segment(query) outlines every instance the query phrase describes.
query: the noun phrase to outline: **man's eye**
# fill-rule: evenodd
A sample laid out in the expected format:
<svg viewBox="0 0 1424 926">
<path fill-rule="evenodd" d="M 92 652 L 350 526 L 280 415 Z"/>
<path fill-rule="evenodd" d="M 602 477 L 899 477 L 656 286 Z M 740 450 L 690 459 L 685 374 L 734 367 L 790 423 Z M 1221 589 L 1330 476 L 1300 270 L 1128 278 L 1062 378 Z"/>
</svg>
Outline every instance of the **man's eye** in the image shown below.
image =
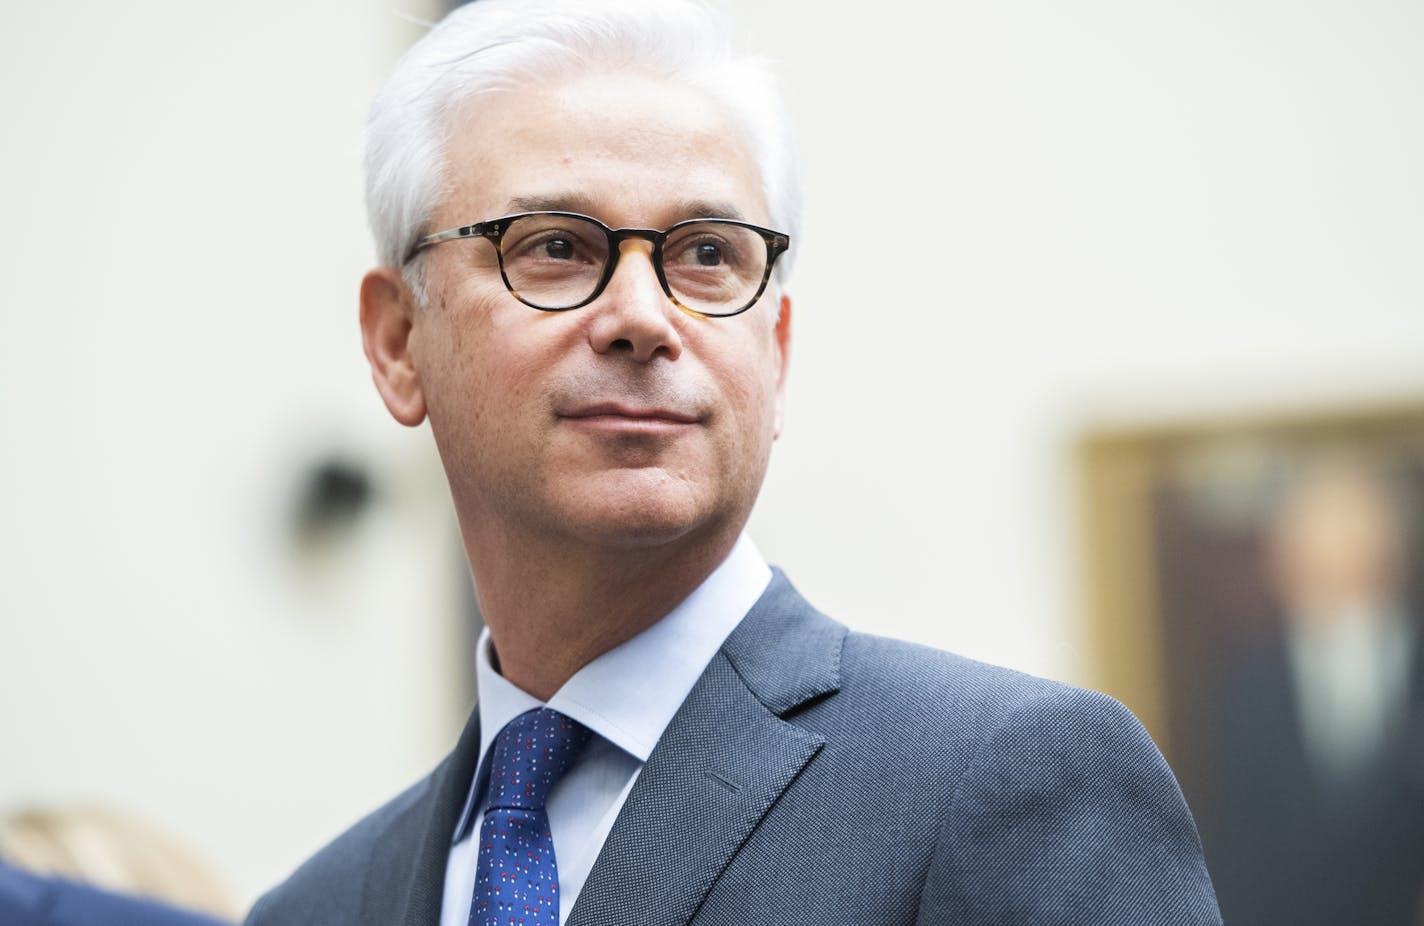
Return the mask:
<svg viewBox="0 0 1424 926">
<path fill-rule="evenodd" d="M 574 258 L 576 249 L 573 241 L 569 238 L 555 237 L 546 240 L 543 245 L 544 255 L 549 258 L 559 260 L 568 260 Z"/>
<path fill-rule="evenodd" d="M 690 240 L 679 243 L 669 249 L 672 262 L 685 267 L 718 268 L 725 267 L 736 262 L 736 249 L 727 241 L 715 236 L 706 236 Z"/>
<path fill-rule="evenodd" d="M 694 249 L 694 256 L 697 263 L 702 266 L 717 266 L 721 264 L 724 258 L 722 248 L 716 244 L 708 243 L 701 243 Z"/>
</svg>

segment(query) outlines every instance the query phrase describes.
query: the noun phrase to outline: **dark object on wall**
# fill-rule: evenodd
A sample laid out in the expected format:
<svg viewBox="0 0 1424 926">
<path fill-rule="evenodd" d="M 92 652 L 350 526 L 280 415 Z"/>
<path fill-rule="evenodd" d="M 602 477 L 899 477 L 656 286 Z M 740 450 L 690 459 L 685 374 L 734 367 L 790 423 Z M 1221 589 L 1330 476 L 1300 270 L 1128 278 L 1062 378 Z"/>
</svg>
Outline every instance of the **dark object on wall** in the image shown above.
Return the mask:
<svg viewBox="0 0 1424 926">
<path fill-rule="evenodd" d="M 372 479 L 365 468 L 351 461 L 332 457 L 316 463 L 302 480 L 294 516 L 294 531 L 299 542 L 305 545 L 317 544 L 350 529 L 371 503 L 374 493 Z"/>
</svg>

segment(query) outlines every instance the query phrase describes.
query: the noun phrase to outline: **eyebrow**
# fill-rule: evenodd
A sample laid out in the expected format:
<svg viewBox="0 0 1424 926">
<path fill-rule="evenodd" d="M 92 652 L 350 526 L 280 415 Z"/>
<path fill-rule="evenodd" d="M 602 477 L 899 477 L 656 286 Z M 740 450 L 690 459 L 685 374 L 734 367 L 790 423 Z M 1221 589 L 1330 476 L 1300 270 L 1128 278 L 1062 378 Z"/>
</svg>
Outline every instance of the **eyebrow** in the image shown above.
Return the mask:
<svg viewBox="0 0 1424 926">
<path fill-rule="evenodd" d="M 508 201 L 508 208 L 512 213 L 546 211 L 573 212 L 599 218 L 595 201 L 580 192 L 548 195 L 519 196 Z M 729 202 L 697 199 L 675 201 L 664 210 L 664 214 L 673 216 L 673 222 L 697 218 L 722 218 L 747 221 L 742 211 Z"/>
</svg>

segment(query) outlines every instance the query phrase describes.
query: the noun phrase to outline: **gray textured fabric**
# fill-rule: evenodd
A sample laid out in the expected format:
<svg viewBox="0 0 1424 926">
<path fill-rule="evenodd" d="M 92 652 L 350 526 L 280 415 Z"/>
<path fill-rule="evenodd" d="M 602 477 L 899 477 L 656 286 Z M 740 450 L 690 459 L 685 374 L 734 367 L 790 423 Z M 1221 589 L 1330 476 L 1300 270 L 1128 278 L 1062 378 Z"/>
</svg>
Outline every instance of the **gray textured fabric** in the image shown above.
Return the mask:
<svg viewBox="0 0 1424 926">
<path fill-rule="evenodd" d="M 1110 698 L 917 646 L 849 632 L 809 606 L 778 571 L 767 591 L 707 668 L 651 755 L 571 911 L 569 926 L 740 926 L 804 924 L 1213 924 L 1221 922 L 1193 822 L 1170 770 L 1135 717 Z M 454 754 L 421 783 L 336 840 L 255 906 L 248 926 L 351 924 L 436 926 L 450 834 L 474 769 L 479 733 L 473 718 Z"/>
</svg>

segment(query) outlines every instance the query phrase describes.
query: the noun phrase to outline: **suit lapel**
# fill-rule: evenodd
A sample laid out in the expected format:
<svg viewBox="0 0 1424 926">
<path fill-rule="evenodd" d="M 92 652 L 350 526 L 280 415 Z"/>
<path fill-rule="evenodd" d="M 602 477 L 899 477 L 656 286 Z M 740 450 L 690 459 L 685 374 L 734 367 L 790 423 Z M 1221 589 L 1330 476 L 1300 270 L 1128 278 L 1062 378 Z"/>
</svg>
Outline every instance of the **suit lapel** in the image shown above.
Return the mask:
<svg viewBox="0 0 1424 926">
<path fill-rule="evenodd" d="M 834 692 L 839 680 L 839 655 L 846 629 L 815 612 L 777 571 L 766 592 L 712 660 L 649 757 L 572 910 L 567 926 L 593 926 L 615 922 L 635 922 L 643 926 L 678 926 L 690 920 L 721 873 L 776 800 L 825 742 L 781 718 L 807 701 Z"/>
<path fill-rule="evenodd" d="M 426 791 L 397 818 L 374 847 L 360 919 L 361 926 L 439 926 L 446 868 L 455 826 L 476 770 L 479 747 L 478 708 L 473 710 L 454 752 L 445 759 L 426 780 Z"/>
</svg>

